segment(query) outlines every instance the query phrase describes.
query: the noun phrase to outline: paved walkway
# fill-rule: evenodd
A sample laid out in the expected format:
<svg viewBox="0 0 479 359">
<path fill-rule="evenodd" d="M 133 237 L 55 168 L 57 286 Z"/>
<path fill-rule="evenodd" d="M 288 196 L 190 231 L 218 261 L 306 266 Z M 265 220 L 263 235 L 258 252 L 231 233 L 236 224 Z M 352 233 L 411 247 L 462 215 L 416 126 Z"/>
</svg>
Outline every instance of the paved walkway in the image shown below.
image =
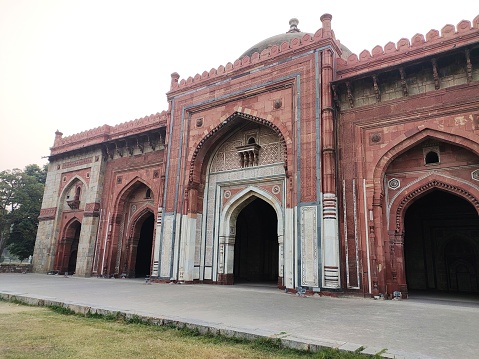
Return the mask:
<svg viewBox="0 0 479 359">
<path fill-rule="evenodd" d="M 426 297 L 397 301 L 377 300 L 358 298 L 301 297 L 283 292 L 275 288 L 239 285 L 231 286 L 170 284 L 158 284 L 146 285 L 144 280 L 83 278 L 29 274 L 0 274 L 0 296 L 7 297 L 12 295 L 67 303 L 81 310 L 92 308 L 130 313 L 194 324 L 202 328 L 217 328 L 224 334 L 250 336 L 260 335 L 280 337 L 286 345 L 299 347 L 319 345 L 335 347 L 346 350 L 354 350 L 361 346 L 365 347 L 364 352 L 373 354 L 382 351 L 385 358 L 479 358 L 479 301 L 475 299 L 468 300 L 444 301 Z"/>
</svg>

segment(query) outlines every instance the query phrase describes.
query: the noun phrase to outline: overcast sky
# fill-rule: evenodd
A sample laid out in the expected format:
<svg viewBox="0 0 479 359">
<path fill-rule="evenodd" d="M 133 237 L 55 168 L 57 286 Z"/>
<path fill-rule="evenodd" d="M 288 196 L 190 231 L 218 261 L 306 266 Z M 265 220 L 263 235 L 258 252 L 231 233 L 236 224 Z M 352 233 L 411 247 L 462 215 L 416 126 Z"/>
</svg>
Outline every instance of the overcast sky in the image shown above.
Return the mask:
<svg viewBox="0 0 479 359">
<path fill-rule="evenodd" d="M 168 109 L 165 94 L 169 89 L 171 72 L 178 72 L 182 78 L 187 78 L 235 60 L 252 45 L 268 37 L 288 31 L 289 18 L 299 18 L 300 31 L 313 33 L 321 27 L 320 16 L 325 13 L 333 14 L 332 26 L 337 38 L 354 53 L 406 37 L 410 39 L 417 33 L 425 34 L 432 28 L 440 30 L 446 23 L 455 25 L 463 19 L 471 21 L 479 14 L 479 1 L 457 0 L 447 3 L 415 1 L 359 1 L 355 0 L 275 1 L 244 0 L 240 1 L 193 1 L 45 0 L 0 0 L 0 170 L 22 168 L 29 164 L 45 165 L 57 128 L 66 136 L 106 124 L 114 125 Z"/>
</svg>

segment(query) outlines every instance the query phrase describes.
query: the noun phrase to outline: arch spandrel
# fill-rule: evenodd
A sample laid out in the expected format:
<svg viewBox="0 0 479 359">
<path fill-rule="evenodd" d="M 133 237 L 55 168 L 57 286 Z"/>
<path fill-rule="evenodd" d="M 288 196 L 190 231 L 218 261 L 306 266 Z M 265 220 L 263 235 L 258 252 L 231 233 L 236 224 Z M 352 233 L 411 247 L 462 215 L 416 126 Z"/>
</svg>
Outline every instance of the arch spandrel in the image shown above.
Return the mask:
<svg viewBox="0 0 479 359">
<path fill-rule="evenodd" d="M 155 196 L 153 193 L 151 185 L 143 179 L 139 177 L 135 177 L 130 181 L 126 184 L 123 187 L 118 194 L 115 200 L 115 208 L 118 213 L 123 211 L 125 203 L 128 201 L 129 196 L 142 186 L 143 186 L 147 189 L 150 189 L 151 197 L 147 201 L 154 201 Z"/>
<path fill-rule="evenodd" d="M 277 134 L 274 130 L 267 126 L 258 125 L 254 123 L 248 123 L 236 131 L 221 144 L 217 148 L 212 156 L 209 171 L 209 173 L 216 173 L 231 170 L 239 170 L 250 167 L 245 161 L 246 157 L 244 153 L 252 152 L 253 156 L 250 165 L 258 166 L 284 163 L 283 152 L 283 146 Z M 254 139 L 254 143 L 249 143 L 252 137 Z M 241 156 L 239 151 L 243 151 L 243 156 Z"/>
<path fill-rule="evenodd" d="M 396 197 L 390 207 L 390 211 L 389 211 L 391 218 L 389 225 L 389 230 L 398 233 L 402 233 L 404 230 L 404 215 L 408 207 L 416 200 L 434 190 L 441 190 L 458 196 L 466 200 L 475 208 L 479 216 L 479 197 L 477 196 L 479 190 L 476 186 L 445 177 L 436 173 L 422 179 L 413 185 L 403 189 Z"/>
<path fill-rule="evenodd" d="M 426 138 L 431 138 L 450 143 L 467 149 L 479 156 L 479 144 L 475 135 L 462 130 L 456 129 L 453 134 L 445 132 L 438 128 L 429 126 L 418 130 L 412 134 L 403 134 L 395 141 L 386 146 L 380 151 L 373 161 L 372 167 L 375 171 L 370 171 L 373 175 L 372 179 L 374 184 L 374 198 L 378 198 L 383 191 L 382 187 L 383 183 L 383 179 L 389 165 L 393 160 L 406 151 L 418 144 Z"/>
<path fill-rule="evenodd" d="M 291 141 L 284 136 L 289 133 L 283 124 L 274 124 L 269 119 L 265 119 L 245 113 L 236 111 L 224 120 L 218 125 L 211 129 L 195 146 L 193 151 L 188 155 L 189 161 L 188 183 L 201 183 L 201 178 L 206 171 L 206 166 L 208 161 L 204 159 L 208 157 L 211 150 L 218 145 L 222 137 L 226 134 L 228 130 L 233 129 L 236 121 L 240 120 L 244 120 L 263 125 L 272 129 L 278 136 L 283 149 L 283 154 L 282 154 L 285 171 L 292 165 L 288 161 L 288 142 L 290 145 Z"/>
<path fill-rule="evenodd" d="M 77 184 L 81 183 L 81 188 L 79 202 L 79 206 L 82 208 L 75 208 L 78 209 L 83 209 L 86 203 L 85 197 L 86 197 L 88 190 L 88 186 L 86 182 L 82 177 L 76 175 L 71 178 L 68 182 L 63 188 L 59 197 L 60 199 L 59 206 L 61 210 L 67 210 L 71 209 L 67 203 L 67 200 L 72 200 L 75 196 Z M 70 196 L 72 198 L 66 198 Z"/>
</svg>

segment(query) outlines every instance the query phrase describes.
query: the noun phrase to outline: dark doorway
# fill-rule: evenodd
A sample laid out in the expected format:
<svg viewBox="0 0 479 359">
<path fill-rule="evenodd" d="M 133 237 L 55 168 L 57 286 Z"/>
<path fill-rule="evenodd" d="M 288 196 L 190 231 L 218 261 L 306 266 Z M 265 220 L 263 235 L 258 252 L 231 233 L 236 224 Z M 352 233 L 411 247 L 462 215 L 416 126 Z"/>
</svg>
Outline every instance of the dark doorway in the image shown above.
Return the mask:
<svg viewBox="0 0 479 359">
<path fill-rule="evenodd" d="M 479 293 L 479 283 L 478 279 L 479 267 L 479 218 L 475 209 L 469 202 L 455 195 L 439 190 L 435 190 L 418 199 L 407 209 L 405 217 L 405 232 L 404 245 L 407 283 L 409 291 L 415 290 L 456 293 Z"/>
<path fill-rule="evenodd" d="M 76 227 L 75 228 L 74 237 L 71 239 L 70 252 L 68 259 L 68 266 L 67 270 L 68 274 L 72 275 L 76 272 L 76 268 L 78 249 L 80 235 L 81 229 L 81 223 L 77 222 L 71 225 Z"/>
<path fill-rule="evenodd" d="M 241 211 L 237 218 L 234 257 L 234 279 L 235 283 L 248 282 L 272 282 L 277 283 L 278 279 L 278 255 L 277 218 L 276 213 L 272 206 L 262 199 L 256 198 L 244 208 Z"/>
<path fill-rule="evenodd" d="M 151 212 L 144 221 L 141 227 L 136 256 L 135 269 L 135 277 L 144 277 L 151 274 L 151 263 L 152 249 L 153 239 L 154 221 L 154 217 Z"/>
</svg>

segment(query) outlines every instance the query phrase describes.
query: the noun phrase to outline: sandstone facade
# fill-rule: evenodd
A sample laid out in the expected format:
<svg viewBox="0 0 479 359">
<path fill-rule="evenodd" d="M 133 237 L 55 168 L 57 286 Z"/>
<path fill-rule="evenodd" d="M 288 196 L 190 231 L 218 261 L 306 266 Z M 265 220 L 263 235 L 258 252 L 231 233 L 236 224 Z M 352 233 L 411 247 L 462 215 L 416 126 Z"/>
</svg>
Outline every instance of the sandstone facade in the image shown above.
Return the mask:
<svg viewBox="0 0 479 359">
<path fill-rule="evenodd" d="M 282 289 L 321 292 L 346 292 L 361 295 L 408 295 L 410 289 L 428 289 L 459 292 L 479 292 L 479 18 L 419 35 L 354 55 L 336 39 L 328 13 L 320 18 L 322 26 L 315 34 L 299 32 L 295 18 L 288 32 L 259 43 L 234 62 L 180 81 L 178 73 L 172 73 L 167 111 L 113 127 L 105 126 L 67 137 L 57 132 L 51 155 L 33 262 L 34 271 L 122 277 L 150 276 L 153 280 L 226 284 L 273 281 Z"/>
</svg>

